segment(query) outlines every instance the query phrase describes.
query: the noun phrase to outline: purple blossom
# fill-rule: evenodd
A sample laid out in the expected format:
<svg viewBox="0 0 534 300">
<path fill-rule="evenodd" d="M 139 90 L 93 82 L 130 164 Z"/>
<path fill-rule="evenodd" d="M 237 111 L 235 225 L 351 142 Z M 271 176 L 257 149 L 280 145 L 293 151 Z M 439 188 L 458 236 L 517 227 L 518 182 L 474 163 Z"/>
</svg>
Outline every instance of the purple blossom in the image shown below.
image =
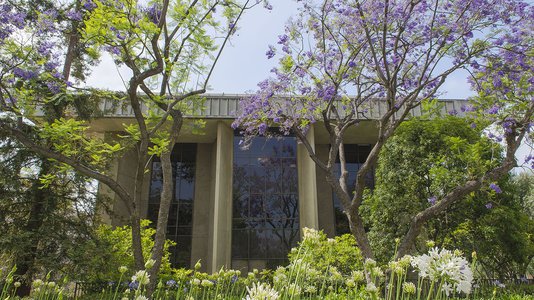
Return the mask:
<svg viewBox="0 0 534 300">
<path fill-rule="evenodd" d="M 278 36 L 279 38 L 278 44 L 286 44 L 288 42 L 289 38 L 286 34 L 282 34 L 284 35 L 280 35 Z"/>
<path fill-rule="evenodd" d="M 66 15 L 67 17 L 73 20 L 77 21 L 81 21 L 82 19 L 82 13 L 78 11 L 72 10 L 71 10 L 66 13 Z"/>
<path fill-rule="evenodd" d="M 91 0 L 87 0 L 83 3 L 83 7 L 88 10 L 92 10 L 98 6 L 93 2 Z"/>
<path fill-rule="evenodd" d="M 167 281 L 166 284 L 167 286 L 172 287 L 176 285 L 176 281 L 172 279 L 171 279 Z"/>
<path fill-rule="evenodd" d="M 20 68 L 16 67 L 15 69 L 14 67 L 13 73 L 15 76 L 21 78 L 25 80 L 29 80 L 37 77 L 37 73 L 31 70 L 24 70 Z"/>
<path fill-rule="evenodd" d="M 485 206 L 487 209 L 491 209 L 493 207 L 492 203 L 488 202 L 490 203 L 485 204 Z"/>
<path fill-rule="evenodd" d="M 436 204 L 437 198 L 436 196 L 433 196 L 427 199 L 427 200 L 432 206 Z"/>
<path fill-rule="evenodd" d="M 268 59 L 269 59 L 273 58 L 276 54 L 276 50 L 273 46 L 269 45 L 269 48 L 267 52 L 265 53 Z"/>
<path fill-rule="evenodd" d="M 352 68 L 356 66 L 356 63 L 354 61 L 350 61 L 348 64 L 349 67 Z"/>
<path fill-rule="evenodd" d="M 264 4 L 264 8 L 268 10 L 272 10 L 273 8 L 271 4 L 269 2 L 265 1 Z"/>
<path fill-rule="evenodd" d="M 259 133 L 260 135 L 264 135 L 266 132 L 268 128 L 267 124 L 263 123 L 261 123 L 258 128 Z"/>
<path fill-rule="evenodd" d="M 460 108 L 462 112 L 471 112 L 475 111 L 475 108 L 471 105 L 466 105 L 465 104 L 461 105 L 461 108 Z"/>
<path fill-rule="evenodd" d="M 494 183 L 491 183 L 489 186 L 489 188 L 493 190 L 494 192 L 500 194 L 498 193 L 502 193 L 502 191 L 500 187 Z"/>
<path fill-rule="evenodd" d="M 136 281 L 133 281 L 129 283 L 129 286 L 130 290 L 134 290 L 138 289 L 139 285 L 140 284 Z"/>
<path fill-rule="evenodd" d="M 47 81 L 46 84 L 50 92 L 54 94 L 58 94 L 61 90 L 61 84 L 55 81 Z"/>
<path fill-rule="evenodd" d="M 500 107 L 498 105 L 493 105 L 489 110 L 488 108 L 487 113 L 490 114 L 497 114 L 499 111 Z"/>
<path fill-rule="evenodd" d="M 157 4 L 156 3 L 150 6 L 146 9 L 146 13 L 151 22 L 155 23 L 153 24 L 158 24 L 162 16 L 162 11 L 161 7 Z"/>
<path fill-rule="evenodd" d="M 512 133 L 513 131 L 512 127 L 515 126 L 516 122 L 516 120 L 510 117 L 508 117 L 502 122 L 502 126 L 506 133 Z"/>
</svg>

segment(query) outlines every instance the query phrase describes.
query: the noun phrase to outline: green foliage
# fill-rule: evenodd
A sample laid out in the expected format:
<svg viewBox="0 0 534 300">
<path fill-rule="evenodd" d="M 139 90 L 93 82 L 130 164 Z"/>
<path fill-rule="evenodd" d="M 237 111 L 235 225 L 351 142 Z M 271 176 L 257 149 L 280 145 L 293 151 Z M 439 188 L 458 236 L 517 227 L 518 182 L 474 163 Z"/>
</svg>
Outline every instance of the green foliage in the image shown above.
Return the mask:
<svg viewBox="0 0 534 300">
<path fill-rule="evenodd" d="M 124 266 L 128 268 L 127 274 L 132 274 L 136 272 L 132 247 L 131 226 L 125 226 L 114 227 L 107 225 L 101 225 L 96 231 L 96 238 L 81 245 L 76 250 L 78 253 L 77 259 L 73 262 L 77 266 L 75 275 L 75 279 L 91 282 L 112 281 L 117 281 L 120 275 L 118 271 L 119 267 Z M 155 233 L 155 229 L 150 226 L 150 221 L 146 220 L 141 220 L 141 233 L 143 253 L 145 260 L 150 259 L 150 252 L 154 245 L 153 237 Z M 175 245 L 172 241 L 167 241 L 165 245 L 161 268 L 160 276 L 168 276 L 171 272 L 168 248 Z"/>
<path fill-rule="evenodd" d="M 347 234 L 333 238 L 334 239 L 327 238 L 326 234 L 321 231 L 311 231 L 305 227 L 304 232 L 305 238 L 300 243 L 298 248 L 294 248 L 288 255 L 290 262 L 294 262 L 296 259 L 300 259 L 304 262 L 309 264 L 321 272 L 327 272 L 330 268 L 334 267 L 345 275 L 349 274 L 353 271 L 362 269 L 363 265 L 363 257 L 358 247 L 357 247 L 355 238 L 351 234 Z"/>
<path fill-rule="evenodd" d="M 366 199 L 362 208 L 367 224 L 371 228 L 369 237 L 380 261 L 386 262 L 394 255 L 395 239 L 402 238 L 407 231 L 412 217 L 417 213 L 432 205 L 431 201 L 440 201 L 441 197 L 460 184 L 481 175 L 500 161 L 500 146 L 482 137 L 480 130 L 471 127 L 467 120 L 452 117 L 429 121 L 414 119 L 403 124 L 395 135 L 387 142 L 379 159 L 376 175 L 376 185 L 373 195 Z M 487 276 L 508 276 L 523 274 L 533 254 L 532 219 L 527 216 L 513 195 L 517 192 L 507 177 L 497 183 L 504 192 L 499 194 L 487 187 L 450 206 L 444 213 L 427 223 L 415 246 L 415 251 L 423 251 L 427 240 L 434 240 L 440 246 L 460 249 L 466 253 L 479 252 L 479 261 Z"/>
</svg>

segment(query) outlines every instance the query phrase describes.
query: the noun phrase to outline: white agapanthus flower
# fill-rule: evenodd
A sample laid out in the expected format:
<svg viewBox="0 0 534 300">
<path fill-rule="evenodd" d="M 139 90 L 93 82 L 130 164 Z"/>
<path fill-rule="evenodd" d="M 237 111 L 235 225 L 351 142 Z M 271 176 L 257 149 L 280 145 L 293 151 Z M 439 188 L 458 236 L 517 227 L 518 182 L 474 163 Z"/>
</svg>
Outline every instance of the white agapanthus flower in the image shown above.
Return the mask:
<svg viewBox="0 0 534 300">
<path fill-rule="evenodd" d="M 253 287 L 246 287 L 248 294 L 244 299 L 245 300 L 275 300 L 279 299 L 279 295 L 277 291 L 272 288 L 269 284 L 263 283 L 253 283 Z"/>
<path fill-rule="evenodd" d="M 148 300 L 148 299 L 147 297 L 142 295 L 139 295 L 135 297 L 135 300 Z"/>
<path fill-rule="evenodd" d="M 150 281 L 149 277 L 151 276 L 144 270 L 139 270 L 133 275 L 131 279 L 135 282 L 136 281 L 141 285 L 148 285 Z"/>
<path fill-rule="evenodd" d="M 309 240 L 313 242 L 319 242 L 319 241 L 321 237 L 320 232 L 315 229 L 305 227 L 301 230 L 303 230 L 303 240 Z"/>
<path fill-rule="evenodd" d="M 153 267 L 155 263 L 155 260 L 152 259 L 148 259 L 145 264 L 145 269 L 147 269 L 147 270 Z"/>
<path fill-rule="evenodd" d="M 378 289 L 374 283 L 373 282 L 369 282 L 368 284 L 367 282 L 367 285 L 365 289 L 368 293 L 375 293 L 379 290 Z"/>
<path fill-rule="evenodd" d="M 468 295 L 471 291 L 473 278 L 473 274 L 468 262 L 459 252 L 454 252 L 444 249 L 432 248 L 428 254 L 417 256 L 412 258 L 412 266 L 419 272 L 419 276 L 423 278 L 429 278 L 431 281 L 438 282 L 442 280 L 447 286 L 443 288 L 447 295 L 451 292 L 462 292 Z"/>
</svg>

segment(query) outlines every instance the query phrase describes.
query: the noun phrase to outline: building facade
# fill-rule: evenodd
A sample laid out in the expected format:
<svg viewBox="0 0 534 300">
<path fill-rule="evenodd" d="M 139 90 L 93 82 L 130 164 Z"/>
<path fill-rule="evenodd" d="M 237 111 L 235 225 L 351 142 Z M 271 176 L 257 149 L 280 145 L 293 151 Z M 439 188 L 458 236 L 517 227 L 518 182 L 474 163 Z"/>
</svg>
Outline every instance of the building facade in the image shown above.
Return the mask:
<svg viewBox="0 0 534 300">
<path fill-rule="evenodd" d="M 215 272 L 223 266 L 243 270 L 273 268 L 285 261 L 289 250 L 300 240 L 303 227 L 322 229 L 330 237 L 347 231 L 347 222 L 321 170 L 317 168 L 304 147 L 292 136 L 268 139 L 264 137 L 256 137 L 249 148 L 245 150 L 240 146 L 241 135 L 230 127 L 235 115 L 240 95 L 207 95 L 206 110 L 187 117 L 179 143 L 175 145 L 172 155 L 174 183 L 174 196 L 171 206 L 167 230 L 167 238 L 176 242 L 177 246 L 171 248 L 171 259 L 176 267 L 188 267 L 201 260 L 204 271 Z M 347 132 L 345 149 L 350 177 L 354 177 L 376 140 L 377 130 L 374 120 L 385 110 L 384 103 L 377 102 L 370 106 L 367 119 Z M 142 216 L 154 221 L 157 217 L 162 180 L 160 162 L 154 158 L 145 177 L 143 188 Z M 90 126 L 94 131 L 111 135 L 120 133 L 125 123 L 134 122 L 133 114 L 128 107 L 112 108 L 104 107 L 108 112 Z M 136 161 L 136 154 L 132 150 L 113 164 L 113 174 L 122 185 L 133 191 Z M 319 124 L 315 124 L 308 132 L 308 138 L 319 157 L 326 158 L 329 148 L 327 131 Z M 114 201 L 112 217 L 107 219 L 110 224 L 121 225 L 126 221 L 125 209 L 120 201 Z M 444 100 L 444 112 L 459 111 L 461 100 Z M 196 118 L 204 118 L 205 124 L 200 133 L 194 133 L 190 126 Z M 106 186 L 99 186 L 99 192 L 115 199 L 115 195 Z M 374 180 L 371 176 L 367 182 L 371 186 Z M 415 110 L 414 115 L 421 114 Z"/>
</svg>

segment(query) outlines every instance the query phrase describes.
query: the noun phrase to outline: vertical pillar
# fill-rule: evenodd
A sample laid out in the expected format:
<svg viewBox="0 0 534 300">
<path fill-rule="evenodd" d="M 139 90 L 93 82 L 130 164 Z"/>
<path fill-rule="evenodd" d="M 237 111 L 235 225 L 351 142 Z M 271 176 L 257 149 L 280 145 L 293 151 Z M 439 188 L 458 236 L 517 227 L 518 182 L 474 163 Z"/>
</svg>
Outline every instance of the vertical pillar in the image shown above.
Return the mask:
<svg viewBox="0 0 534 300">
<path fill-rule="evenodd" d="M 111 225 L 113 221 L 112 216 L 108 213 L 108 209 L 114 210 L 115 202 L 118 201 L 115 194 L 109 187 L 102 183 L 98 182 L 97 195 L 102 196 L 105 198 L 101 201 L 105 201 L 108 203 L 101 203 L 100 199 L 96 204 L 96 210 L 97 214 L 101 219 L 104 224 Z M 114 179 L 118 179 L 119 163 L 120 158 L 114 158 L 109 166 L 108 175 Z M 93 132 L 90 133 L 92 137 L 99 138 L 106 141 L 106 134 L 103 132 Z M 108 208 L 106 210 L 105 204 Z M 109 135 L 107 138 L 109 139 Z"/>
<path fill-rule="evenodd" d="M 316 169 L 315 162 L 311 159 L 307 150 L 303 144 L 299 143 L 297 147 L 298 185 L 300 224 L 301 228 L 305 227 L 319 229 L 317 197 L 316 174 Z M 311 125 L 307 133 L 307 139 L 314 150 L 315 148 L 314 126 Z"/>
<path fill-rule="evenodd" d="M 97 212 L 101 219 L 104 224 L 111 225 L 113 221 L 112 216 L 108 212 L 104 206 L 114 211 L 116 202 L 120 201 L 113 191 L 109 187 L 104 184 L 99 182 L 98 187 L 97 195 L 101 195 L 105 198 L 99 201 L 96 206 Z M 112 178 L 116 179 L 118 174 L 119 164 L 119 159 L 115 158 L 110 165 L 110 169 L 108 173 Z M 106 201 L 107 203 L 101 203 L 101 201 Z"/>
<path fill-rule="evenodd" d="M 214 172 L 213 180 L 214 184 L 213 195 L 213 224 L 211 244 L 211 262 L 208 270 L 212 272 L 216 272 L 223 266 L 229 267 L 231 262 L 231 245 L 232 215 L 232 184 L 233 152 L 233 132 L 231 128 L 222 121 L 219 121 L 217 127 L 217 137 L 215 149 Z"/>
<path fill-rule="evenodd" d="M 210 189 L 212 182 L 211 164 L 212 144 L 197 143 L 197 148 L 195 174 L 195 187 L 193 211 L 193 217 L 191 261 L 191 267 L 200 259 L 202 267 L 200 271 L 207 272 L 210 259 L 209 254 L 210 250 L 209 245 L 209 232 L 212 225 L 211 221 L 213 214 L 210 210 L 212 203 L 210 203 L 211 199 Z"/>
</svg>

